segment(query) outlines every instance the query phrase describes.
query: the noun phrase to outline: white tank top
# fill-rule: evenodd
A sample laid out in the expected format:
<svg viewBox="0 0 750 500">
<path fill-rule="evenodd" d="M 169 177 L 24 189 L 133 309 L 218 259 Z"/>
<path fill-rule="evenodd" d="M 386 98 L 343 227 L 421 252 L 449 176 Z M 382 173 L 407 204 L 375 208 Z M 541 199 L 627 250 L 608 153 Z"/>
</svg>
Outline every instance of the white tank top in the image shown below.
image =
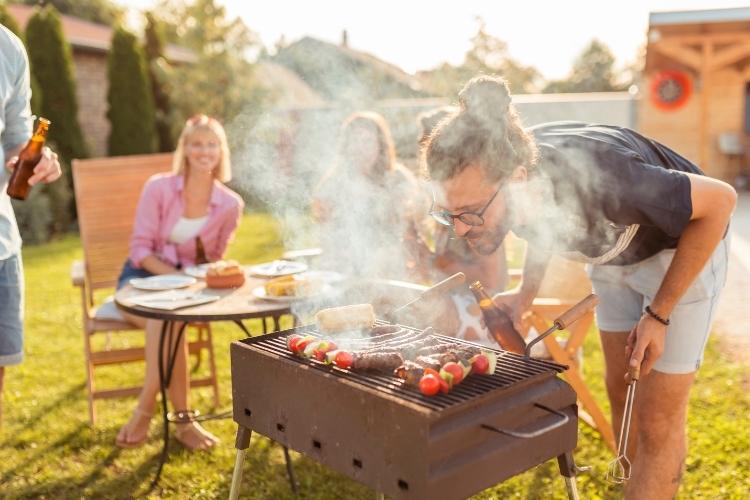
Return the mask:
<svg viewBox="0 0 750 500">
<path fill-rule="evenodd" d="M 169 240 L 171 243 L 180 244 L 184 243 L 197 235 L 205 224 L 208 217 L 207 215 L 199 218 L 190 218 L 180 217 L 170 233 Z"/>
</svg>

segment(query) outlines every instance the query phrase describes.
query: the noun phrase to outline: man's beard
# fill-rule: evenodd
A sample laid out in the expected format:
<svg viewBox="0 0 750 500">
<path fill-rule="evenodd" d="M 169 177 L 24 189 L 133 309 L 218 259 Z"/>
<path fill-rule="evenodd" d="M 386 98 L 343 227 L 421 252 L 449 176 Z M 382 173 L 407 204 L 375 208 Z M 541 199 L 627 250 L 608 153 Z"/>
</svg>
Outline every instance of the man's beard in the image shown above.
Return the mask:
<svg viewBox="0 0 750 500">
<path fill-rule="evenodd" d="M 472 229 L 464 236 L 472 249 L 481 255 L 489 255 L 495 252 L 503 242 L 513 224 L 513 213 L 511 204 L 508 201 L 510 196 L 506 195 L 506 207 L 503 219 L 494 227 L 485 229 L 476 239 L 472 239 Z"/>
<path fill-rule="evenodd" d="M 495 252 L 503 242 L 510 229 L 509 224 L 501 224 L 501 225 L 491 230 L 485 230 L 482 235 L 473 240 L 471 236 L 471 231 L 465 235 L 465 237 L 468 243 L 474 251 L 481 255 L 489 255 Z"/>
</svg>

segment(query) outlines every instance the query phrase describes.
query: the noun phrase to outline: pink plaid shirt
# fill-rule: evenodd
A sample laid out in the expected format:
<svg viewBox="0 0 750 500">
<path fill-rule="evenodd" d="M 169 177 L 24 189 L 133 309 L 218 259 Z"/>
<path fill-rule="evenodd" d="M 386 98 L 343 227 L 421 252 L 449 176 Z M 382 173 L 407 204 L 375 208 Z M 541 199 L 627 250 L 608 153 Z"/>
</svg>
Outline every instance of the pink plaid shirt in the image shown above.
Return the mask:
<svg viewBox="0 0 750 500">
<path fill-rule="evenodd" d="M 195 264 L 196 250 L 194 237 L 181 244 L 176 244 L 168 241 L 169 235 L 184 211 L 184 204 L 181 196 L 184 185 L 184 177 L 180 174 L 155 174 L 145 183 L 137 208 L 133 233 L 131 237 L 129 258 L 135 268 L 140 268 L 142 260 L 149 255 L 153 255 L 174 266 L 180 264 L 184 267 Z M 244 205 L 239 195 L 218 181 L 214 182 L 208 209 L 208 219 L 198 234 L 202 240 L 207 258 L 212 261 L 221 259 L 236 230 Z"/>
</svg>

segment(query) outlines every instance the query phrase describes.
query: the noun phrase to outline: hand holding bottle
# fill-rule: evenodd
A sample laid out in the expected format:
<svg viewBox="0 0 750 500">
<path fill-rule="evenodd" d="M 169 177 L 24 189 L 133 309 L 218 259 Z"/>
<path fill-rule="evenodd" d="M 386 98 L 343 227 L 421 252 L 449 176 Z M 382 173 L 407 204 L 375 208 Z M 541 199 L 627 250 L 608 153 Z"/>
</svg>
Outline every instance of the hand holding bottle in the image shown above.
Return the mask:
<svg viewBox="0 0 750 500">
<path fill-rule="evenodd" d="M 495 305 L 506 313 L 511 319 L 515 328 L 520 331 L 522 330 L 522 324 L 521 319 L 524 311 L 528 309 L 523 303 L 524 302 L 520 292 L 517 290 L 513 290 L 495 294 L 492 298 Z"/>
<path fill-rule="evenodd" d="M 19 200 L 24 200 L 28 195 L 30 187 L 40 182 L 50 183 L 59 178 L 62 174 L 57 154 L 44 145 L 50 122 L 44 118 L 40 118 L 37 129 L 31 139 L 17 156 L 11 157 L 5 165 L 12 171 L 7 190 L 8 195 Z"/>
<path fill-rule="evenodd" d="M 40 182 L 46 183 L 50 183 L 60 178 L 62 174 L 61 167 L 59 161 L 58 154 L 53 151 L 48 147 L 44 147 L 42 151 L 42 157 L 36 167 L 34 168 L 32 176 L 28 179 L 28 183 L 32 186 Z M 15 167 L 19 157 L 16 155 L 6 161 L 6 168 L 12 171 Z"/>
</svg>

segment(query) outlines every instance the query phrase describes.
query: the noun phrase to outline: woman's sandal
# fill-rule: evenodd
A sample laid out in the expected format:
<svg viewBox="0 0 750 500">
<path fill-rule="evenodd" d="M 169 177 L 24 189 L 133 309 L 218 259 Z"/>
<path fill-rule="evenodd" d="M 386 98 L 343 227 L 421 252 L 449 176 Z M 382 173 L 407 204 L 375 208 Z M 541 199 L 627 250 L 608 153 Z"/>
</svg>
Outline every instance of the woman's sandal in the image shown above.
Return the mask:
<svg viewBox="0 0 750 500">
<path fill-rule="evenodd" d="M 116 439 L 116 445 L 121 448 L 135 448 L 141 446 L 148 438 L 151 418 L 153 417 L 153 413 L 146 412 L 137 406 L 134 410 L 130 420 L 120 429 Z M 142 437 L 136 440 L 126 439 L 133 429 L 142 419 L 148 419 L 146 430 Z"/>
<path fill-rule="evenodd" d="M 175 432 L 175 438 L 184 446 L 191 451 L 200 450 L 207 450 L 216 445 L 220 441 L 217 437 L 207 431 L 195 421 L 182 424 L 177 424 Z"/>
</svg>

